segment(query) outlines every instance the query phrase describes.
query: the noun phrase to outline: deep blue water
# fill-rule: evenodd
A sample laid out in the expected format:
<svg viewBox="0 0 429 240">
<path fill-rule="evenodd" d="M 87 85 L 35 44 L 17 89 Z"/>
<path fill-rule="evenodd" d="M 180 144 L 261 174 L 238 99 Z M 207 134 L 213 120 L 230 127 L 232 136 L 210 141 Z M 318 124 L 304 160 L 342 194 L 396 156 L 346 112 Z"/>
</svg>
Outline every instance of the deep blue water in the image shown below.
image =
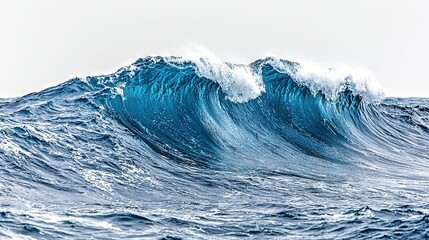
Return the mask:
<svg viewBox="0 0 429 240">
<path fill-rule="evenodd" d="M 261 239 L 275 238 L 322 239 L 391 238 L 416 239 L 429 238 L 429 99 L 409 98 L 384 98 L 352 75 L 337 77 L 332 85 L 327 80 L 333 76 L 302 68 L 301 64 L 270 58 L 256 61 L 249 65 L 213 63 L 208 60 L 191 61 L 179 58 L 147 57 L 110 75 L 73 79 L 57 86 L 18 98 L 0 100 L 0 239 L 91 239 L 151 238 L 156 239 L 239 239 L 246 237 Z"/>
</svg>

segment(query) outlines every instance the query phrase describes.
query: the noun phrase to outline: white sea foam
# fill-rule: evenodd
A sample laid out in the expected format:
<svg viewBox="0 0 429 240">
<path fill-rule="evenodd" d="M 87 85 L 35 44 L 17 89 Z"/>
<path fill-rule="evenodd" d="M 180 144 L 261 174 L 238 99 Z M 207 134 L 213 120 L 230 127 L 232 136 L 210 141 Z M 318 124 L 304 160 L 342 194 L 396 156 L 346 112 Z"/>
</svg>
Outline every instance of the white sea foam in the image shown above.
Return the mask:
<svg viewBox="0 0 429 240">
<path fill-rule="evenodd" d="M 22 234 L 16 233 L 9 229 L 2 227 L 0 227 L 1 231 L 7 238 L 7 239 L 18 240 L 35 240 L 37 239 L 30 236 L 27 236 Z"/>
<path fill-rule="evenodd" d="M 329 100 L 334 100 L 338 97 L 338 93 L 342 92 L 347 89 L 351 90 L 354 94 L 358 94 L 368 101 L 376 101 L 382 98 L 384 94 L 374 75 L 370 72 L 366 70 L 352 68 L 344 65 L 340 65 L 333 67 L 326 67 L 309 62 L 300 62 L 297 66 L 292 66 L 279 60 L 271 57 L 268 62 L 279 71 L 291 75 L 297 83 L 305 86 L 309 88 L 313 95 L 314 95 L 321 91 Z"/>
<path fill-rule="evenodd" d="M 256 98 L 261 95 L 261 93 L 265 92 L 265 87 L 262 80 L 262 77 L 256 73 L 247 65 L 227 64 L 206 49 L 199 49 L 196 51 L 190 52 L 182 59 L 194 62 L 197 68 L 197 74 L 201 77 L 207 78 L 218 83 L 226 95 L 226 98 L 237 103 L 243 103 Z"/>
<path fill-rule="evenodd" d="M 112 192 L 112 188 L 111 183 L 107 180 L 112 178 L 114 176 L 110 173 L 96 170 L 84 170 L 83 175 L 85 179 L 96 187 L 104 191 L 111 192 Z"/>
<path fill-rule="evenodd" d="M 21 158 L 21 154 L 25 154 L 25 153 L 19 145 L 13 142 L 10 138 L 7 137 L 0 140 L 0 149 L 4 151 L 6 154 L 10 154 L 18 158 Z"/>
<path fill-rule="evenodd" d="M 104 229 L 109 229 L 118 231 L 120 229 L 116 227 L 111 223 L 106 221 L 87 219 L 80 217 L 70 216 L 66 216 L 52 213 L 48 213 L 33 212 L 31 215 L 43 220 L 44 222 L 56 224 L 62 222 L 67 221 L 79 223 L 79 225 L 81 225 L 89 227 L 94 227 Z"/>
</svg>

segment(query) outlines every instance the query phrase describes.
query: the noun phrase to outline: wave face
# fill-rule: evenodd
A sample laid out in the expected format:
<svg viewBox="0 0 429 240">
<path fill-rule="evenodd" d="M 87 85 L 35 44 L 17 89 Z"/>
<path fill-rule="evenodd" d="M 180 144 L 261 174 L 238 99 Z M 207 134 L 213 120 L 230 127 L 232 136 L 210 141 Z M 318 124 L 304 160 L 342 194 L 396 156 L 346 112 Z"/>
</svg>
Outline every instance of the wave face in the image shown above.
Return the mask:
<svg viewBox="0 0 429 240">
<path fill-rule="evenodd" d="M 147 57 L 110 75 L 71 80 L 55 87 L 19 98 L 0 100 L 0 238 L 134 238 L 193 239 L 254 237 L 259 238 L 428 238 L 429 230 L 429 99 L 407 99 L 385 98 L 369 77 L 337 69 L 324 69 L 273 58 L 260 59 L 246 66 L 203 59 L 190 60 L 174 57 Z"/>
</svg>

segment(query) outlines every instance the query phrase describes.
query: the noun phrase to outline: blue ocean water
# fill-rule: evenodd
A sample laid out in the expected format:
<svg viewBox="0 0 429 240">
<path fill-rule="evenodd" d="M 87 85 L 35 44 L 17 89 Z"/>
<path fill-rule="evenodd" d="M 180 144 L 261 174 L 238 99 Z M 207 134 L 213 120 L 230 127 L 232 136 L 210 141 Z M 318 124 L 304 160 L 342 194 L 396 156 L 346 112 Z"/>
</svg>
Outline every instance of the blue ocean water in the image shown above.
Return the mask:
<svg viewBox="0 0 429 240">
<path fill-rule="evenodd" d="M 313 69 L 297 63 L 271 58 L 261 59 L 247 65 L 218 62 L 207 59 L 188 60 L 176 57 L 145 57 L 111 75 L 73 79 L 54 87 L 18 98 L 0 100 L 0 239 L 142 239 L 240 239 L 246 237 L 261 239 L 348 239 L 383 238 L 416 239 L 429 238 L 429 99 L 413 98 L 384 98 L 366 78 L 334 69 Z"/>
</svg>

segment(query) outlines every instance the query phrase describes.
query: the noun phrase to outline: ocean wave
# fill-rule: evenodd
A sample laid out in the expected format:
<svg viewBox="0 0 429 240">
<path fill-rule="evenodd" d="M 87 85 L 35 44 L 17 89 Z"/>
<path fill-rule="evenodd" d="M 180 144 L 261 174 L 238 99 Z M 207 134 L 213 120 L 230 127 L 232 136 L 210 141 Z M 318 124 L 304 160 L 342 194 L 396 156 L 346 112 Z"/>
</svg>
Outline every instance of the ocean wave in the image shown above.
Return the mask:
<svg viewBox="0 0 429 240">
<path fill-rule="evenodd" d="M 371 76 L 342 68 L 325 68 L 273 58 L 259 59 L 247 65 L 227 63 L 217 59 L 202 57 L 187 58 L 158 56 L 143 58 L 113 74 L 73 79 L 57 86 L 19 98 L 0 100 L 0 236 L 15 238 L 157 238 L 202 238 L 279 237 L 316 238 L 427 237 L 429 151 L 429 103 L 427 99 L 408 99 L 384 98 Z"/>
</svg>

